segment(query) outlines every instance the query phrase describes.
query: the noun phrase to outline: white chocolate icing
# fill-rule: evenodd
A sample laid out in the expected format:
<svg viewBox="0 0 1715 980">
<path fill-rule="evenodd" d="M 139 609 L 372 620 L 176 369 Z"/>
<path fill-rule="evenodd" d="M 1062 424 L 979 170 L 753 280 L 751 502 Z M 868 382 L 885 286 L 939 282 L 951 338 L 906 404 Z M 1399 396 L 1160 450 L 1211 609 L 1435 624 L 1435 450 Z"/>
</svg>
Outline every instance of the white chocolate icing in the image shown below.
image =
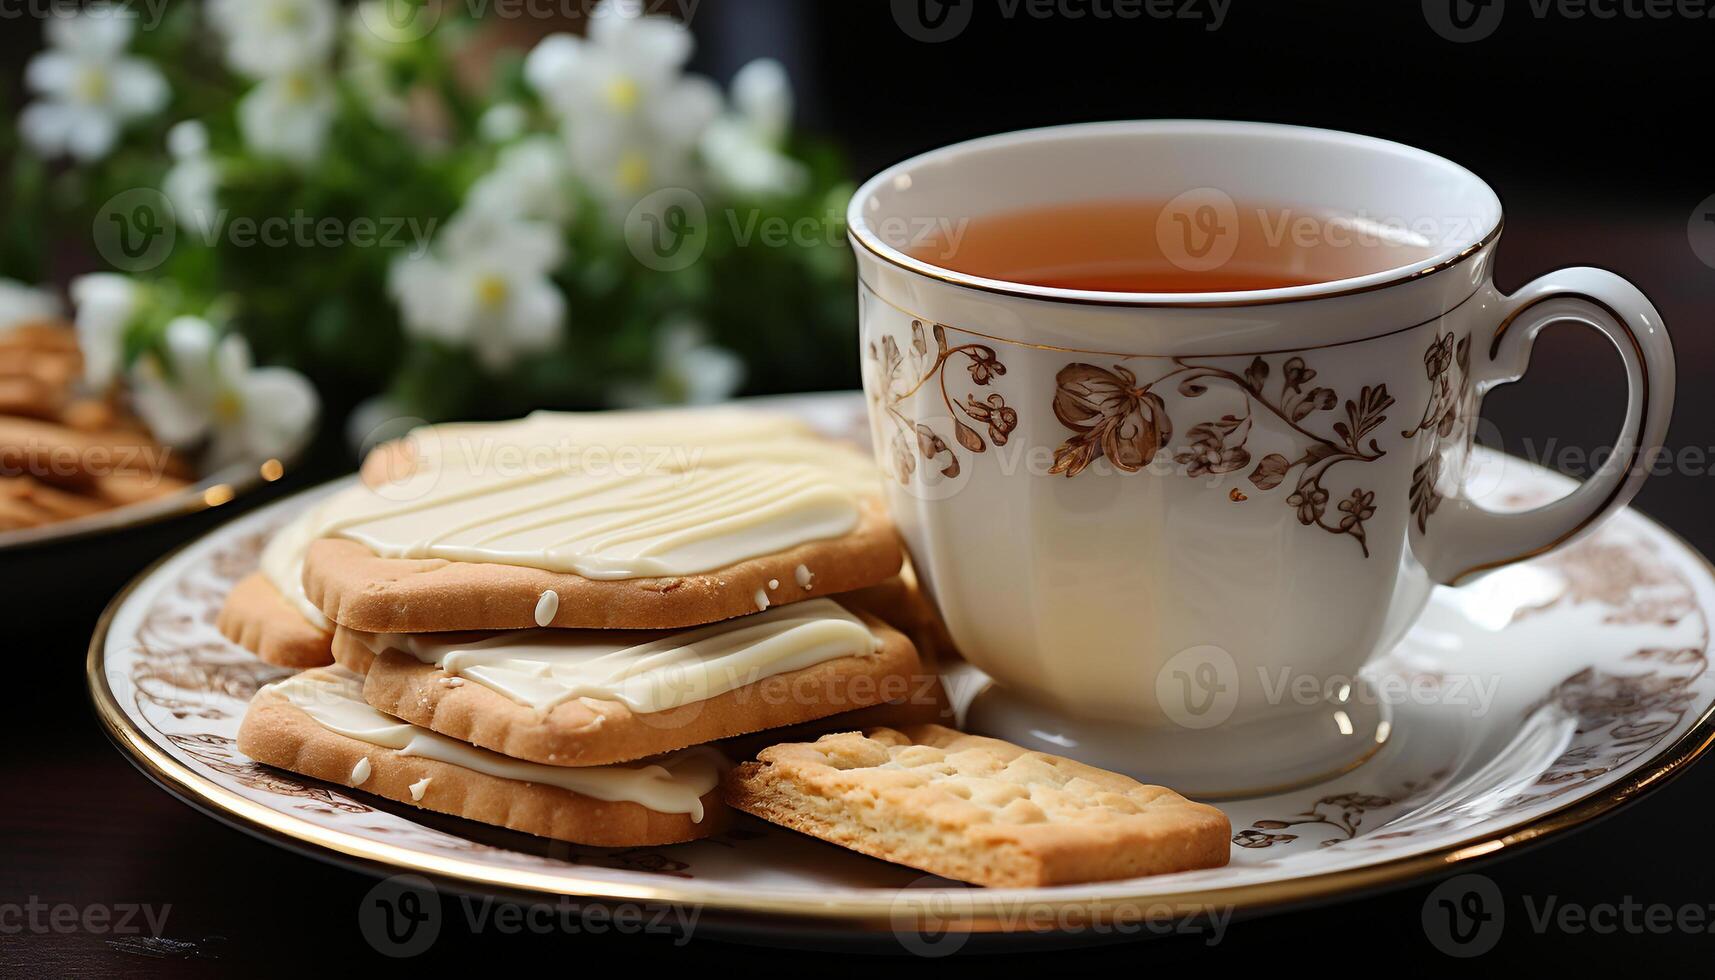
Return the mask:
<svg viewBox="0 0 1715 980">
<path fill-rule="evenodd" d="M 544 715 L 558 704 L 577 698 L 619 702 L 642 714 L 663 711 L 715 697 L 759 680 L 841 657 L 871 655 L 881 643 L 864 622 L 831 599 L 816 599 L 695 629 L 665 633 L 657 632 L 561 629 L 508 631 L 491 634 L 353 634 L 375 653 L 392 648 L 459 678 L 468 678 Z"/>
<path fill-rule="evenodd" d="M 540 627 L 548 627 L 552 622 L 559 609 L 559 595 L 552 589 L 543 591 L 534 610 L 534 622 Z"/>
<path fill-rule="evenodd" d="M 799 564 L 795 570 L 795 579 L 800 588 L 809 591 L 812 587 L 814 575 L 805 564 Z"/>
<path fill-rule="evenodd" d="M 310 542 L 317 537 L 326 506 L 324 502 L 310 508 L 276 532 L 263 550 L 260 561 L 260 571 L 276 588 L 284 599 L 314 625 L 329 632 L 333 627 L 317 607 L 309 601 L 302 584 L 302 576 L 305 554 Z"/>
<path fill-rule="evenodd" d="M 425 777 L 412 784 L 410 784 L 408 788 L 412 796 L 413 801 L 420 801 L 432 781 L 432 777 Z"/>
<path fill-rule="evenodd" d="M 426 427 L 412 432 L 410 439 L 415 458 L 410 477 L 379 491 L 354 489 L 341 495 L 345 501 L 323 500 L 277 531 L 262 553 L 260 570 L 292 607 L 318 628 L 331 631 L 332 625 L 304 593 L 302 576 L 305 552 L 315 538 L 340 532 L 340 516 L 385 512 L 389 500 L 402 506 L 433 490 L 449 472 L 454 481 L 478 482 L 484 469 L 503 474 L 602 463 L 619 473 L 636 469 L 675 474 L 704 461 L 713 468 L 749 457 L 757 465 L 772 460 L 812 466 L 819 476 L 855 495 L 878 494 L 878 471 L 864 454 L 813 437 L 808 429 L 791 418 L 735 410 L 655 411 L 576 414 L 540 412 L 513 422 L 456 424 Z M 545 627 L 551 621 L 560 597 L 545 593 L 538 603 L 535 622 Z M 801 588 L 810 589 L 808 569 L 801 565 L 796 575 Z M 628 450 L 638 451 L 635 464 L 622 463 Z M 509 561 L 491 555 L 482 560 Z"/>
<path fill-rule="evenodd" d="M 363 757 L 355 764 L 351 773 L 351 783 L 355 786 L 360 785 L 367 781 L 372 773 L 372 766 L 368 757 Z"/>
<path fill-rule="evenodd" d="M 348 737 L 398 751 L 403 756 L 431 759 L 495 777 L 553 786 L 599 800 L 635 802 L 655 812 L 688 814 L 699 823 L 705 813 L 700 799 L 717 785 L 725 759 L 705 746 L 678 752 L 651 763 L 579 767 L 549 766 L 503 756 L 388 717 L 362 700 L 360 677 L 332 669 L 298 674 L 263 688 L 287 699 L 322 727 Z M 413 797 L 419 799 L 426 780 L 412 787 Z"/>
<path fill-rule="evenodd" d="M 378 488 L 354 487 L 331 498 L 317 525 L 316 536 L 339 536 L 360 542 L 385 558 L 429 558 L 522 565 L 602 580 L 695 574 L 850 532 L 860 520 L 859 496 L 878 492 L 876 470 L 864 454 L 814 436 L 806 426 L 787 418 L 728 409 L 584 415 L 540 412 L 511 423 L 430 427 L 412 434 L 416 463 L 410 478 Z"/>
<path fill-rule="evenodd" d="M 770 600 L 765 590 L 759 588 L 754 595 L 754 601 L 759 611 L 766 611 L 770 606 Z"/>
</svg>

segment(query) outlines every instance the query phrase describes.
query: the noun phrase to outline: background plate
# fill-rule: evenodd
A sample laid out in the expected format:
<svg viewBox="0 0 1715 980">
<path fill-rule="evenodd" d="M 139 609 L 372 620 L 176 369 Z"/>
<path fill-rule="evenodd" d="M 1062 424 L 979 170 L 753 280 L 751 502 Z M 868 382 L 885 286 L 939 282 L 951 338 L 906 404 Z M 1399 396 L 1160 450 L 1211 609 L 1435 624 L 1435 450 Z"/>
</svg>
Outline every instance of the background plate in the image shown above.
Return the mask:
<svg viewBox="0 0 1715 980">
<path fill-rule="evenodd" d="M 124 505 L 81 517 L 37 527 L 0 531 L 0 553 L 121 531 L 227 504 L 265 483 L 279 480 L 298 459 L 300 452 L 284 460 L 250 461 L 234 463 L 204 477 L 182 490 L 150 500 Z"/>
</svg>

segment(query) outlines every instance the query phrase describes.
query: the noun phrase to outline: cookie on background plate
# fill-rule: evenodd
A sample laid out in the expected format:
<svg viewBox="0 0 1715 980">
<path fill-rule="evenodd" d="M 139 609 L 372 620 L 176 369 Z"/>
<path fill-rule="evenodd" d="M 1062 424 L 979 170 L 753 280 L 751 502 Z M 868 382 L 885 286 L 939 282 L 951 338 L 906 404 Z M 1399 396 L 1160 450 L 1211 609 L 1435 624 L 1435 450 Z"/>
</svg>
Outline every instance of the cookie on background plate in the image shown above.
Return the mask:
<svg viewBox="0 0 1715 980">
<path fill-rule="evenodd" d="M 372 656 L 363 687 L 364 700 L 384 713 L 511 757 L 557 766 L 589 766 L 620 762 L 910 697 L 923 671 L 910 640 L 875 617 L 849 611 L 831 599 L 817 599 L 684 631 L 530 630 L 467 634 L 361 634 L 340 626 L 334 644 L 342 664 Z"/>
<path fill-rule="evenodd" d="M 1219 809 L 1187 800 L 1175 792 L 1067 759 L 934 725 L 899 730 L 885 728 L 828 735 L 814 742 L 774 745 L 730 772 L 723 783 L 729 805 L 769 821 L 868 855 L 954 879 L 992 887 L 1041 887 L 1224 866 L 1229 858 L 1230 821 Z"/>
<path fill-rule="evenodd" d="M 505 757 L 386 716 L 361 700 L 361 679 L 337 668 L 317 668 L 259 689 L 242 721 L 237 742 L 240 751 L 258 762 L 426 809 L 539 836 L 592 845 L 621 847 L 664 844 L 708 837 L 725 828 L 730 815 L 720 797 L 718 782 L 726 761 L 716 750 L 700 747 L 633 764 L 579 768 L 546 766 Z"/>
</svg>

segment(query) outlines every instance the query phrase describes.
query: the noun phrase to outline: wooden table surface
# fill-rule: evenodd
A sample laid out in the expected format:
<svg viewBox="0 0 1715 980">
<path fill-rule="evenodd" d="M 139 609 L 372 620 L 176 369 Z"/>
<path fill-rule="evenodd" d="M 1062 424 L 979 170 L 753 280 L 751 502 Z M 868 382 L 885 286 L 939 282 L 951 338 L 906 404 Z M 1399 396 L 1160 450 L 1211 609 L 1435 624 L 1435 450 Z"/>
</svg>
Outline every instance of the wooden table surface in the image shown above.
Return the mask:
<svg viewBox="0 0 1715 980">
<path fill-rule="evenodd" d="M 218 514 L 108 541 L 0 558 L 13 630 L 6 657 L 16 668 L 6 704 L 10 740 L 0 771 L 0 975 L 60 976 L 251 971 L 282 974 L 381 963 L 359 929 L 358 910 L 375 879 L 300 856 L 249 837 L 186 807 L 133 769 L 106 740 L 87 705 L 81 671 L 90 630 L 105 600 L 135 571 L 168 547 L 231 515 Z M 1715 342 L 1709 330 L 1715 277 L 1687 248 L 1684 212 L 1568 219 L 1546 209 L 1512 216 L 1501 248 L 1500 281 L 1509 288 L 1561 264 L 1603 264 L 1636 280 L 1660 305 L 1679 350 L 1680 392 L 1671 440 L 1674 447 L 1715 446 Z M 1715 850 L 1701 844 L 1715 799 L 1715 762 L 1706 761 L 1650 797 L 1589 829 L 1481 868 L 1506 894 L 1590 905 L 1634 901 L 1708 907 L 1715 899 Z M 1228 967 L 1290 955 L 1337 974 L 1364 972 L 1438 973 L 1461 967 L 1426 942 L 1421 920 L 1427 882 L 1378 896 L 1234 923 L 1212 947 L 1203 935 L 1075 951 L 1015 953 L 1064 969 L 1130 967 Z M 1617 362 L 1595 336 L 1568 329 L 1540 343 L 1531 381 L 1493 394 L 1486 411 L 1513 451 L 1547 444 L 1604 446 L 1618 423 L 1622 380 Z M 758 948 L 704 933 L 684 945 L 671 935 L 508 934 L 491 926 L 473 929 L 463 907 L 453 902 L 430 954 L 405 968 L 498 964 L 503 969 L 577 968 L 589 953 L 619 954 L 642 966 L 663 958 L 708 969 L 757 964 Z M 1711 961 L 1712 936 L 1538 933 L 1523 914 L 1514 914 L 1499 946 L 1479 963 L 1484 971 L 1522 967 Z M 1652 480 L 1638 505 L 1707 552 L 1715 549 L 1709 512 L 1715 480 L 1705 471 Z M 882 965 L 866 957 L 772 949 L 763 962 L 771 969 L 870 972 Z M 159 939 L 117 934 L 96 919 L 147 906 L 163 918 Z M 331 473 L 289 477 L 275 495 Z"/>
</svg>

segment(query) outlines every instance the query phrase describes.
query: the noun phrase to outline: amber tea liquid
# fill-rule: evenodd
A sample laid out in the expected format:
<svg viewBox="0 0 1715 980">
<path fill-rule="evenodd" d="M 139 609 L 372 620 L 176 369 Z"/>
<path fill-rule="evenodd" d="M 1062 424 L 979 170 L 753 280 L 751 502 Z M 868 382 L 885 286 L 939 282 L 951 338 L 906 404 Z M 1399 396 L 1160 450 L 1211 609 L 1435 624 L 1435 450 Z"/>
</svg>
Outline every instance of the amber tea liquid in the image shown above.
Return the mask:
<svg viewBox="0 0 1715 980">
<path fill-rule="evenodd" d="M 1434 255 L 1433 243 L 1401 224 L 1284 205 L 1238 202 L 1232 209 L 1140 199 L 1098 200 L 995 213 L 939 223 L 943 230 L 906 249 L 915 258 L 961 273 L 1021 284 L 1089 291 L 1160 293 L 1252 291 L 1330 282 L 1412 265 Z"/>
</svg>

